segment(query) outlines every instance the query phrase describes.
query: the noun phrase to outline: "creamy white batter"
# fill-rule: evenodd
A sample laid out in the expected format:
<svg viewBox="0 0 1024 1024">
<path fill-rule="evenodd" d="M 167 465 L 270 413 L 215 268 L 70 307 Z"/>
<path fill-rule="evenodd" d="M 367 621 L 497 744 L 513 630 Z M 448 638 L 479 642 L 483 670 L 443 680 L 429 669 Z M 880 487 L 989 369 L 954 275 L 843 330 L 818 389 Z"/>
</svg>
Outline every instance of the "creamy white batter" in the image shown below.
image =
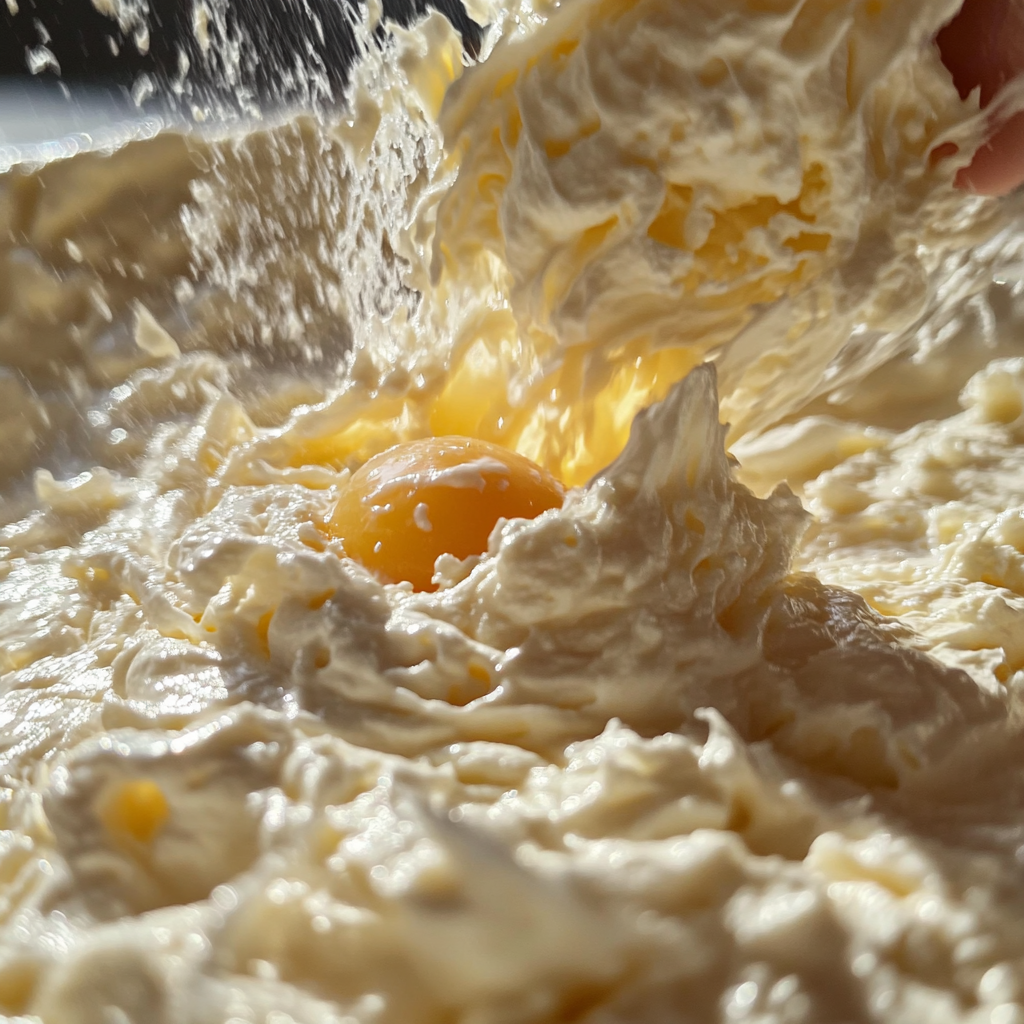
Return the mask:
<svg viewBox="0 0 1024 1024">
<path fill-rule="evenodd" d="M 1010 235 L 963 253 L 1010 219 L 1012 204 L 966 201 L 951 189 L 956 161 L 927 161 L 935 144 L 975 137 L 975 108 L 959 100 L 928 41 L 956 3 L 576 3 L 506 11 L 485 63 L 464 73 L 454 35 L 436 14 L 357 73 L 350 124 L 301 119 L 221 142 L 166 136 L 8 176 L 0 184 L 5 519 L 0 596 L 0 1010 L 15 1021 L 345 1023 L 953 1021 L 1024 1022 L 1024 744 L 1017 713 L 1024 614 L 1024 363 L 1014 326 L 1024 322 L 1012 284 L 985 286 L 1021 245 Z M 398 439 L 459 430 L 514 444 L 581 485 L 540 518 L 500 523 L 481 557 L 439 560 L 437 593 L 378 583 L 322 529 L 354 466 Z M 915 401 L 895 413 L 882 384 Z M 830 378 L 833 401 L 814 394 L 827 364 Z M 910 350 L 856 383 L 901 345 Z M 720 224 L 722 253 L 705 249 Z"/>
</svg>

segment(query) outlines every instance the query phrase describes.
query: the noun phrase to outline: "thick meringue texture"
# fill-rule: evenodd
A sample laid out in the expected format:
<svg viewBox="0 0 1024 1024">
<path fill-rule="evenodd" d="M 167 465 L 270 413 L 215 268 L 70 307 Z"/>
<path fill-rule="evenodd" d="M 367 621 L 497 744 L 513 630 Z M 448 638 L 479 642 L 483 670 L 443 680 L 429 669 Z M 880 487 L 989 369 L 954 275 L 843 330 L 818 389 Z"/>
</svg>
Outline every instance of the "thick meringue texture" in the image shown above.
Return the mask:
<svg viewBox="0 0 1024 1024">
<path fill-rule="evenodd" d="M 935 296 L 934 270 L 946 252 L 963 248 L 998 208 L 979 200 L 970 217 L 952 179 L 978 143 L 977 96 L 961 102 L 932 36 L 958 9 L 959 1 L 799 0 L 665 3 L 661 0 L 575 0 L 554 9 L 539 28 L 508 34 L 485 62 L 453 84 L 440 115 L 450 159 L 459 176 L 439 205 L 433 255 L 434 280 L 443 288 L 489 294 L 512 313 L 509 337 L 470 320 L 462 381 L 454 382 L 453 406 L 497 373 L 516 382 L 534 418 L 492 409 L 475 428 L 492 432 L 577 483 L 589 477 L 623 445 L 631 415 L 708 355 L 719 358 L 725 416 L 737 437 L 789 413 L 822 384 L 822 375 L 852 331 L 898 334 L 916 321 Z M 863 373 L 881 347 L 834 367 L 829 384 Z"/>
<path fill-rule="evenodd" d="M 210 451 L 241 442 L 233 473 L 243 476 L 245 420 L 225 395 L 192 430 L 162 446 L 104 522 L 73 543 L 11 559 L 4 626 L 9 667 L 4 694 L 7 851 L 0 990 L 6 1013 L 77 1023 L 114 1007 L 132 1021 L 315 1020 L 590 1020 L 735 1019 L 976 1019 L 1013 983 L 1012 960 L 1024 953 L 1012 809 L 1024 776 L 1003 702 L 906 643 L 907 630 L 876 616 L 859 597 L 786 570 L 808 518 L 786 487 L 762 500 L 734 481 L 719 422 L 713 370 L 703 366 L 636 421 L 627 450 L 602 475 L 535 520 L 501 524 L 480 559 L 439 564 L 443 586 L 433 595 L 381 584 L 334 550 L 314 523 L 331 505 L 332 489 L 217 479 L 203 467 Z M 91 481 L 57 486 L 42 519 L 69 523 L 74 490 L 113 496 Z"/>
</svg>

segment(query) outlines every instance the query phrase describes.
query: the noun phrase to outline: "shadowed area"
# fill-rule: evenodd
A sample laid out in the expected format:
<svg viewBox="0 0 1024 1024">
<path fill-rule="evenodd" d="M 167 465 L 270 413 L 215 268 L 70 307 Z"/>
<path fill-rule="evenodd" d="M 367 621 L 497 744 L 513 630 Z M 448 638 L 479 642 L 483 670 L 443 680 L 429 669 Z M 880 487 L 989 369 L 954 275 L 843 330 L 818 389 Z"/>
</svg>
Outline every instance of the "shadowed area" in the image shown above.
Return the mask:
<svg viewBox="0 0 1024 1024">
<path fill-rule="evenodd" d="M 151 0 L 145 22 L 150 27 L 147 35 L 138 35 L 134 24 L 102 15 L 89 0 L 21 0 L 0 5 L 0 76 L 58 77 L 71 86 L 78 82 L 105 83 L 130 89 L 142 74 L 149 74 L 160 84 L 182 79 L 183 57 L 188 63 L 187 82 L 205 94 L 241 90 L 252 94 L 261 107 L 289 100 L 287 80 L 290 76 L 316 75 L 320 88 L 336 99 L 345 85 L 356 47 L 350 21 L 360 6 L 358 0 L 313 0 L 299 5 L 282 0 L 254 3 L 227 2 L 207 5 L 216 12 L 222 12 L 226 36 L 243 40 L 236 82 L 226 82 L 216 53 L 202 53 L 193 29 L 193 4 L 184 0 Z M 477 53 L 481 30 L 469 18 L 458 0 L 383 0 L 383 16 L 405 24 L 431 6 L 443 12 L 461 33 L 468 53 Z"/>
</svg>

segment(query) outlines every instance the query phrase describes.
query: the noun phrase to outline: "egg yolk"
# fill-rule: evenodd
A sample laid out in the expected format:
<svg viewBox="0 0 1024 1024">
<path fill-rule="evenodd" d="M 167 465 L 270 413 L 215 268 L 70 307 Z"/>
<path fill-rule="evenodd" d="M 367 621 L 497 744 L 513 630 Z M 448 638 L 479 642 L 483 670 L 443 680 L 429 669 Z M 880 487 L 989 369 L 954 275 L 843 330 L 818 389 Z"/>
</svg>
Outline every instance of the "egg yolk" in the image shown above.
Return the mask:
<svg viewBox="0 0 1024 1024">
<path fill-rule="evenodd" d="M 351 478 L 327 524 L 329 532 L 341 541 L 346 553 L 388 582 L 410 581 L 417 591 L 435 590 L 431 580 L 437 556 L 447 553 L 461 559 L 486 551 L 489 535 L 499 519 L 532 518 L 563 503 L 564 488 L 552 475 L 525 457 L 493 444 L 466 437 L 452 436 L 419 440 L 394 446 L 366 462 Z"/>
<path fill-rule="evenodd" d="M 170 814 L 170 807 L 161 787 L 154 780 L 142 778 L 125 782 L 108 794 L 99 809 L 99 817 L 109 832 L 123 836 L 129 836 L 137 842 L 147 844 L 151 842 L 160 831 Z"/>
</svg>

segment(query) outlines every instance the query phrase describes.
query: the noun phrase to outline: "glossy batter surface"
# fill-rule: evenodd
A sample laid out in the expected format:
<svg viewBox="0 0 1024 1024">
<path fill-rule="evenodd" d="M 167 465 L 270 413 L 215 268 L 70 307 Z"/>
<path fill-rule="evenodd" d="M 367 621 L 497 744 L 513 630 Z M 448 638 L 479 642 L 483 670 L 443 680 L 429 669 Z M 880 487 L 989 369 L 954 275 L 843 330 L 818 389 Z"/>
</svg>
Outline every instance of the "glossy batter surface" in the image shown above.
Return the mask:
<svg viewBox="0 0 1024 1024">
<path fill-rule="evenodd" d="M 965 199 L 953 185 L 968 156 L 928 156 L 952 138 L 969 154 L 979 135 L 978 97 L 962 99 L 931 40 L 956 3 L 575 2 L 498 11 L 482 65 L 464 69 L 457 39 L 438 14 L 364 55 L 345 117 L 293 120 L 218 141 L 167 135 L 5 176 L 0 185 L 0 339 L 5 527 L 0 534 L 0 1010 L 12 1020 L 96 1024 L 455 1024 L 1024 1021 L 1023 742 L 1019 726 L 1024 600 L 1024 377 L 1015 200 Z"/>
</svg>

